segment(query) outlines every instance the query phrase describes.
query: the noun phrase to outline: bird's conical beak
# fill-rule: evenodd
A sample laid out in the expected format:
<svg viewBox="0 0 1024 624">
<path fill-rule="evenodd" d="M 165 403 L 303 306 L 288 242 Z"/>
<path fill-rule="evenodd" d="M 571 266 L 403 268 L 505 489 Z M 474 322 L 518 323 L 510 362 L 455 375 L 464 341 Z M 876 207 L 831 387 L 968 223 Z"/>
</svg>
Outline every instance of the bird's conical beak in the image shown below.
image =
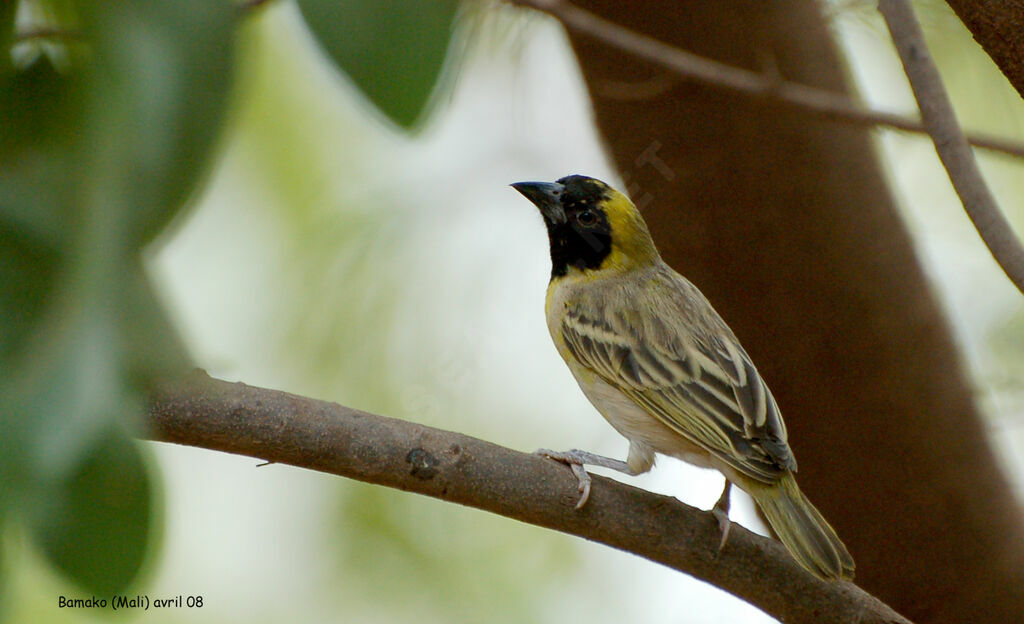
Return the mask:
<svg viewBox="0 0 1024 624">
<path fill-rule="evenodd" d="M 537 206 L 548 223 L 555 224 L 565 223 L 567 219 L 561 200 L 561 195 L 564 189 L 563 184 L 544 182 L 518 182 L 510 185 Z"/>
</svg>

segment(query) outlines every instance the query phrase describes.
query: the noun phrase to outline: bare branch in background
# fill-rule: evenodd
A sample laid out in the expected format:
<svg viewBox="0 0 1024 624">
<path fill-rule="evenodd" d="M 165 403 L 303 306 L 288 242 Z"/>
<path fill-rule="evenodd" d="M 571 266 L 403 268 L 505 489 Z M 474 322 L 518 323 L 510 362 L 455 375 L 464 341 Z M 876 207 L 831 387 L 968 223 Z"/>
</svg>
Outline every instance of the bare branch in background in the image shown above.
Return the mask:
<svg viewBox="0 0 1024 624">
<path fill-rule="evenodd" d="M 655 494 L 595 475 L 590 499 L 582 511 L 574 508 L 578 496 L 576 479 L 564 465 L 467 436 L 278 391 L 225 382 L 197 374 L 187 382 L 161 389 L 151 398 L 148 439 L 246 455 L 264 460 L 317 470 L 466 505 L 619 548 L 686 573 L 726 590 L 784 622 L 795 623 L 847 622 L 909 624 L 904 618 L 850 582 L 825 582 L 804 571 L 778 543 L 733 524 L 727 545 L 718 553 L 720 534 L 717 521 L 708 513 L 686 505 L 670 497 Z"/>
<path fill-rule="evenodd" d="M 879 9 L 885 20 L 902 62 L 922 114 L 923 121 L 934 142 L 939 157 L 967 213 L 993 256 L 1019 291 L 1024 292 L 1024 248 L 998 206 L 983 178 L 973 154 L 959 125 L 935 64 L 929 53 L 919 24 L 908 0 L 880 0 Z"/>
<path fill-rule="evenodd" d="M 861 126 L 883 126 L 913 133 L 928 134 L 922 121 L 898 114 L 866 109 L 845 95 L 784 80 L 737 67 L 685 51 L 623 27 L 562 0 L 510 0 L 515 4 L 546 12 L 559 20 L 568 28 L 595 38 L 624 51 L 657 64 L 684 78 L 763 98 L 802 109 L 821 117 Z M 971 145 L 1017 157 L 1024 157 L 1024 144 L 1002 138 L 975 134 L 970 134 L 967 139 Z"/>
<path fill-rule="evenodd" d="M 34 28 L 22 30 L 15 33 L 15 42 L 24 42 L 43 39 L 70 40 L 80 40 L 84 39 L 83 33 L 76 30 L 70 30 L 54 27 L 43 26 Z"/>
</svg>

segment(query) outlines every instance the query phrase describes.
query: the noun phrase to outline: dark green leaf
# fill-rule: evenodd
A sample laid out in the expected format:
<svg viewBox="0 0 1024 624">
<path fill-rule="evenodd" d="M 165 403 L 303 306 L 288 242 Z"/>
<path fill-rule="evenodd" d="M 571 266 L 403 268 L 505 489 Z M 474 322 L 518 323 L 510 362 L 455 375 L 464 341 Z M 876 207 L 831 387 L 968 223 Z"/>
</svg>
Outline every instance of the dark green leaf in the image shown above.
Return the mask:
<svg viewBox="0 0 1024 624">
<path fill-rule="evenodd" d="M 76 225 L 68 206 L 78 179 L 72 175 L 75 165 L 72 156 L 76 135 L 80 130 L 83 119 L 83 85 L 80 79 L 58 73 L 46 58 L 41 58 L 26 69 L 0 78 L 3 82 L 0 92 L 0 218 L 9 228 L 30 230 L 27 234 L 40 238 L 49 246 L 56 249 L 68 245 L 69 233 Z"/>
<path fill-rule="evenodd" d="M 403 127 L 410 127 L 421 117 L 438 82 L 452 35 L 458 3 L 454 0 L 419 1 L 413 0 L 298 0 L 305 20 L 323 47 L 334 61 L 378 108 L 393 121 Z"/>
<path fill-rule="evenodd" d="M 152 525 L 152 489 L 145 461 L 136 445 L 121 430 L 113 430 L 104 435 L 67 479 L 57 483 L 33 520 L 31 530 L 50 562 L 86 590 L 106 597 L 125 589 L 136 576 L 145 558 Z"/>
<path fill-rule="evenodd" d="M 122 381 L 119 369 L 121 347 L 111 309 L 96 304 L 73 306 L 59 302 L 51 306 L 28 345 L 22 362 L 0 381 L 0 437 L 6 442 L 0 449 L 0 493 L 8 497 L 22 497 L 29 506 L 44 484 L 65 478 L 93 446 L 100 435 L 116 422 L 135 418 L 139 402 Z"/>
<path fill-rule="evenodd" d="M 0 367 L 24 344 L 28 334 L 44 311 L 44 304 L 54 288 L 60 270 L 73 242 L 73 233 L 77 223 L 71 204 L 77 179 L 73 169 L 74 129 L 81 126 L 83 107 L 81 80 L 58 73 L 45 57 L 21 71 L 0 74 Z"/>
<path fill-rule="evenodd" d="M 126 292 L 121 311 L 121 326 L 125 336 L 127 380 L 139 393 L 146 393 L 154 380 L 167 380 L 191 371 L 192 366 L 187 352 L 151 287 L 149 281 L 142 272 L 141 266 L 135 265 L 127 270 L 124 275 Z"/>
<path fill-rule="evenodd" d="M 46 299 L 54 284 L 60 257 L 58 251 L 33 235 L 31 231 L 14 227 L 3 221 L 2 208 L 0 210 L 0 281 L 3 285 L 3 295 L 0 299 L 0 371 L 4 368 L 3 363 L 8 362 L 24 344 L 27 337 L 42 313 Z"/>
<path fill-rule="evenodd" d="M 14 28 L 17 3 L 11 1 L 6 2 L 0 2 L 0 50 L 5 51 L 0 56 L 0 80 L 4 80 L 7 75 L 13 71 L 11 56 L 7 51 L 9 51 L 14 42 Z"/>
<path fill-rule="evenodd" d="M 89 146 L 95 165 L 106 174 L 117 174 L 108 183 L 118 185 L 123 197 L 128 240 L 134 244 L 147 242 L 171 220 L 208 170 L 210 151 L 219 135 L 231 87 L 235 21 L 237 16 L 230 2 L 195 2 L 188 0 L 82 3 L 88 30 L 95 42 L 97 65 L 92 103 L 93 125 Z"/>
<path fill-rule="evenodd" d="M 229 96 L 236 11 L 229 2 L 127 0 L 113 3 L 79 2 L 75 28 L 90 53 L 72 56 L 70 65 L 57 72 L 44 54 L 27 67 L 0 66 L 0 334 L 0 514 L 9 509 L 30 510 L 30 526 L 52 561 L 86 587 L 98 591 L 124 587 L 138 570 L 150 532 L 150 485 L 138 452 L 118 427 L 139 417 L 144 389 L 153 379 L 187 368 L 187 358 L 141 271 L 141 248 L 173 219 L 207 171 Z"/>
</svg>

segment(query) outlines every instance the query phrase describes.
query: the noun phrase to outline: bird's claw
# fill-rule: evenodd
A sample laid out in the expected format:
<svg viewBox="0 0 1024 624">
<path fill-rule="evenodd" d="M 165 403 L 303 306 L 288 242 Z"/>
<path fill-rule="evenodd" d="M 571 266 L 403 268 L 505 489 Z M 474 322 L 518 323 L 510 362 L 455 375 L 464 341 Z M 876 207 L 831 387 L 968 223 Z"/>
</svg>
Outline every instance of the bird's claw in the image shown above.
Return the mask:
<svg viewBox="0 0 1024 624">
<path fill-rule="evenodd" d="M 717 521 L 721 533 L 721 537 L 716 554 L 720 554 L 726 545 L 732 524 L 729 518 L 731 483 L 726 480 L 723 492 L 710 511 L 712 515 Z"/>
<path fill-rule="evenodd" d="M 720 553 L 724 548 L 727 542 L 729 534 L 732 524 L 727 512 L 717 507 L 713 507 L 711 513 L 717 521 L 721 534 L 721 538 L 717 550 L 716 555 Z"/>
<path fill-rule="evenodd" d="M 581 509 L 589 499 L 592 480 L 589 474 L 581 464 L 572 463 L 570 465 L 578 481 L 578 486 L 579 498 L 575 506 L 576 509 Z"/>
<path fill-rule="evenodd" d="M 589 499 L 592 481 L 591 477 L 584 467 L 582 458 L 577 454 L 572 451 L 564 452 L 555 451 L 547 449 L 539 449 L 534 454 L 563 463 L 570 467 L 578 482 L 578 486 L 579 498 L 575 506 L 576 509 L 581 509 Z"/>
</svg>

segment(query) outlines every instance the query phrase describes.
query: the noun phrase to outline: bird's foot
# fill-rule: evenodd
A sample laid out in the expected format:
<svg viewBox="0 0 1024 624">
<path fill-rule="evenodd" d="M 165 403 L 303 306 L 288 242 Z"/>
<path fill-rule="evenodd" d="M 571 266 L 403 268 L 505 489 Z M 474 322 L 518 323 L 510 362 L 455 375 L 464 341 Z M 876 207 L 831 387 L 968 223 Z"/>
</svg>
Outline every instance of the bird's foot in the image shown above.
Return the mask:
<svg viewBox="0 0 1024 624">
<path fill-rule="evenodd" d="M 575 449 L 568 451 L 553 451 L 549 449 L 540 449 L 534 454 L 561 462 L 571 468 L 577 479 L 580 497 L 575 508 L 579 509 L 586 505 L 590 495 L 591 476 L 583 464 L 588 464 L 629 472 L 630 468 L 624 461 Z"/>
<path fill-rule="evenodd" d="M 710 511 L 714 518 L 717 520 L 721 534 L 721 538 L 718 547 L 716 555 L 722 551 L 727 542 L 732 523 L 729 518 L 731 482 L 726 480 L 723 492 Z"/>
<path fill-rule="evenodd" d="M 592 481 L 591 477 L 584 467 L 584 463 L 590 454 L 579 450 L 573 450 L 561 452 L 548 449 L 539 449 L 534 454 L 544 457 L 566 464 L 571 468 L 578 481 L 578 486 L 579 498 L 575 506 L 576 510 L 582 508 L 589 499 Z"/>
<path fill-rule="evenodd" d="M 580 498 L 576 505 L 577 509 L 582 508 L 589 498 L 591 485 L 591 477 L 584 468 L 584 464 L 612 469 L 630 475 L 635 475 L 648 469 L 653 462 L 649 461 L 640 471 L 631 467 L 628 462 L 577 449 L 562 452 L 545 449 L 539 449 L 535 454 L 564 463 L 571 467 L 579 482 Z"/>
</svg>

